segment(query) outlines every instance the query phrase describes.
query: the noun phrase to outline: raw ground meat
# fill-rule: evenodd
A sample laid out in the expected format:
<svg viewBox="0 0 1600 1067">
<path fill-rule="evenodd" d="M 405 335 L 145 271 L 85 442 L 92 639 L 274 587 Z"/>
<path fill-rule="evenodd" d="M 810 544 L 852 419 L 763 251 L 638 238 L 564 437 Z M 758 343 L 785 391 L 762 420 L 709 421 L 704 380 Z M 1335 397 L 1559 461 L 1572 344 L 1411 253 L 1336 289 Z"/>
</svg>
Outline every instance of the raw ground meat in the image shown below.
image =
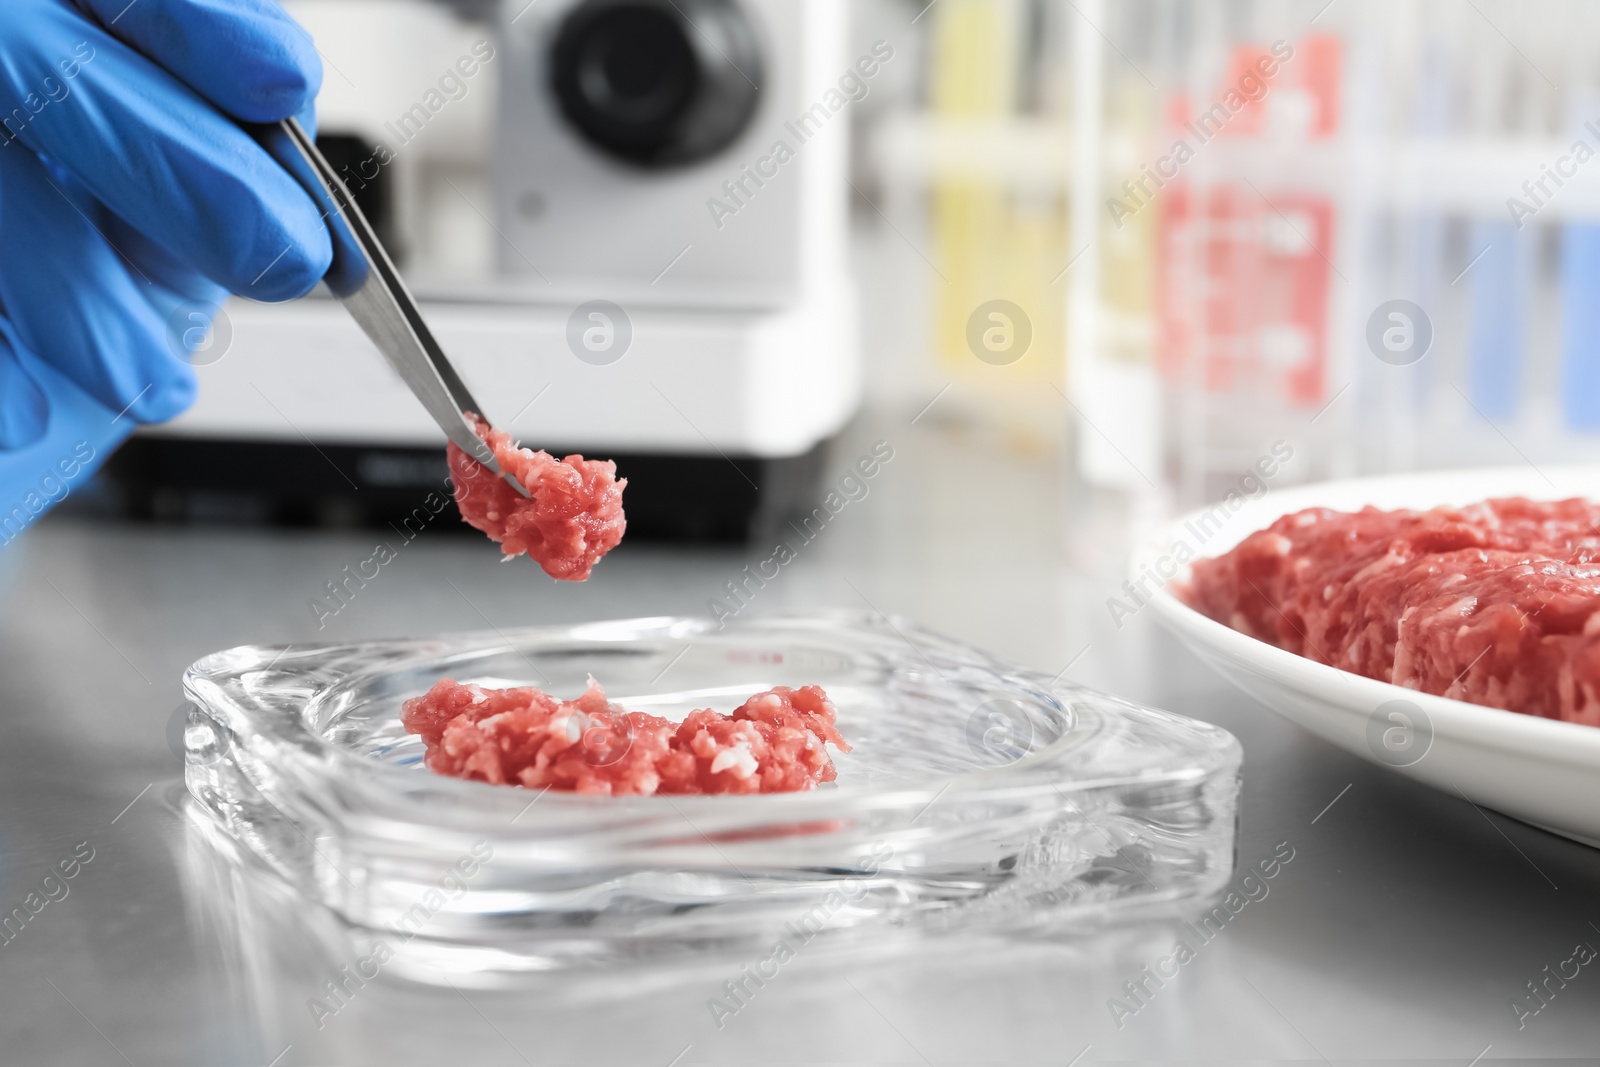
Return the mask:
<svg viewBox="0 0 1600 1067">
<path fill-rule="evenodd" d="M 495 430 L 477 415 L 470 415 L 481 438 L 492 448 L 499 464 L 529 490 L 532 498 L 525 498 L 451 442 L 447 449 L 457 503 L 465 520 L 500 544 L 507 558 L 526 553 L 553 578 L 570 581 L 586 581 L 595 563 L 619 543 L 626 528 L 621 496 L 627 480 L 616 480 L 613 462 L 586 460 L 577 454 L 558 461 L 547 452 L 518 448 L 507 433 Z"/>
<path fill-rule="evenodd" d="M 752 697 L 727 717 L 710 710 L 695 710 L 680 724 L 611 704 L 592 677 L 587 691 L 574 701 L 563 701 L 536 688 L 486 689 L 444 678 L 425 695 L 405 701 L 401 718 L 406 729 L 424 738 L 426 767 L 440 774 L 485 782 L 604 795 L 763 793 L 803 791 L 837 777 L 824 743 L 850 751 L 835 726 L 835 710 L 821 687 L 776 688 Z"/>
<path fill-rule="evenodd" d="M 1511 498 L 1424 512 L 1366 509 L 1354 514 L 1314 508 L 1284 517 L 1219 558 L 1196 560 L 1185 596 L 1199 611 L 1244 633 L 1320 662 L 1413 689 L 1484 705 L 1590 725 L 1600 725 L 1600 506 L 1578 499 L 1548 503 Z"/>
</svg>

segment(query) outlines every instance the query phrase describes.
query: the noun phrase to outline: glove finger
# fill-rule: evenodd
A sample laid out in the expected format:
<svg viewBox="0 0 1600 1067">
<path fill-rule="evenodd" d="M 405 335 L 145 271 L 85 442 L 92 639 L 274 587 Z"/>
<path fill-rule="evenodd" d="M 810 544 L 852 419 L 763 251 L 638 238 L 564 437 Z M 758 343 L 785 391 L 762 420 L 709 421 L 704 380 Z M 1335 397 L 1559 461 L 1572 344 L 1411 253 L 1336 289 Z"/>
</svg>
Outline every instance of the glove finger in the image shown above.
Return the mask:
<svg viewBox="0 0 1600 1067">
<path fill-rule="evenodd" d="M 169 352 L 196 367 L 216 361 L 226 354 L 227 348 L 213 349 L 219 337 L 231 339 L 231 327 L 221 334 L 213 333 L 212 326 L 229 299 L 227 290 L 198 275 L 166 251 L 113 216 L 108 216 L 103 227 L 106 237 L 155 284 L 140 287 L 164 327 L 164 341 Z"/>
<path fill-rule="evenodd" d="M 96 224 L 97 205 L 72 203 L 63 189 L 53 183 L 41 160 L 25 152 L 0 149 L 0 300 L 9 315 L 17 341 L 112 411 L 123 412 L 140 422 L 165 421 L 191 405 L 196 389 L 194 369 L 168 346 L 166 325 L 153 300 L 160 296 L 154 281 L 112 246 Z"/>
<path fill-rule="evenodd" d="M 196 274 L 167 252 L 114 217 L 109 217 L 104 234 L 156 284 L 142 289 L 163 325 L 165 345 L 172 354 L 196 367 L 216 361 L 226 354 L 227 348 L 213 349 L 219 336 L 231 339 L 231 326 L 222 334 L 213 333 L 211 328 L 230 297 L 227 290 Z"/>
<path fill-rule="evenodd" d="M 75 206 L 86 214 L 105 239 L 135 273 L 152 281 L 154 285 L 143 289 L 159 313 L 164 315 L 181 302 L 208 303 L 219 306 L 226 299 L 227 290 L 202 276 L 166 248 L 154 242 L 97 203 L 76 177 L 51 161 L 45 159 L 44 166 L 48 176 Z"/>
<path fill-rule="evenodd" d="M 274 122 L 300 113 L 315 98 L 322 81 L 322 66 L 312 38 L 273 0 L 136 0 L 80 0 L 114 35 L 141 51 L 221 110 L 248 122 Z"/>
<path fill-rule="evenodd" d="M 49 420 L 49 405 L 44 391 L 23 366 L 12 344 L 7 326 L 0 324 L 0 450 L 14 450 L 33 444 L 45 436 Z"/>
<path fill-rule="evenodd" d="M 5 0 L 24 13 L 0 18 L 0 120 L 9 134 L 73 172 L 100 203 L 214 282 L 260 300 L 286 300 L 305 294 L 325 274 L 332 255 L 327 226 L 312 198 L 245 132 L 151 60 L 64 7 L 44 0 Z M 20 151 L 20 144 L 0 141 L 0 155 Z"/>
<path fill-rule="evenodd" d="M 17 345 L 6 324 L 0 320 L 0 350 L 22 365 L 46 396 L 49 410 L 48 426 L 43 435 L 24 446 L 0 451 L 0 546 L 8 545 L 41 515 L 81 486 L 134 429 L 134 422 L 104 408 L 36 356 Z"/>
</svg>

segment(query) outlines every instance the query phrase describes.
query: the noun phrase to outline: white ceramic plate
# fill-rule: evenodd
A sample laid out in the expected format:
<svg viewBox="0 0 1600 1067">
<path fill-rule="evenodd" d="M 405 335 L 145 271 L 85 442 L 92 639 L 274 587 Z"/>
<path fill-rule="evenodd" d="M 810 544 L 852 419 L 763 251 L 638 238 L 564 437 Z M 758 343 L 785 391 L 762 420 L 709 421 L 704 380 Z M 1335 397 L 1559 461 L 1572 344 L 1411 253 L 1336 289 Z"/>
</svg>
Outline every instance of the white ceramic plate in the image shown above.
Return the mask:
<svg viewBox="0 0 1600 1067">
<path fill-rule="evenodd" d="M 1239 633 L 1196 612 L 1163 588 L 1149 602 L 1149 609 L 1193 651 L 1241 689 L 1276 712 L 1354 754 L 1483 805 L 1600 848 L 1600 729 L 1515 713 L 1421 693 L 1317 663 Z M 1600 468 L 1542 468 L 1525 467 L 1406 475 L 1323 483 L 1266 492 L 1228 512 L 1226 505 L 1185 516 L 1134 554 L 1133 579 L 1158 565 L 1170 573 L 1176 547 L 1185 544 L 1195 557 L 1217 556 L 1282 516 L 1311 506 L 1355 511 L 1363 506 L 1422 509 L 1440 505 L 1463 505 L 1491 497 L 1519 495 L 1542 501 L 1578 496 L 1600 501 Z M 1204 525 L 1199 517 L 1208 512 L 1214 521 Z"/>
</svg>

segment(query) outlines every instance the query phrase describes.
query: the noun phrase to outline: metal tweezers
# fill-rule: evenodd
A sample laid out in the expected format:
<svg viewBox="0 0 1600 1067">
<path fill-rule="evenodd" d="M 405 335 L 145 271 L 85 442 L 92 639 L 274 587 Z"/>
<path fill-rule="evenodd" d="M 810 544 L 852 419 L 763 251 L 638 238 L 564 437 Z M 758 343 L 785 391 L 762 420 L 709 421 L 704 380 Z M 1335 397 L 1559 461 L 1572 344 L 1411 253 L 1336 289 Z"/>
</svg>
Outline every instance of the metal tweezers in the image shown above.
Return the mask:
<svg viewBox="0 0 1600 1067">
<path fill-rule="evenodd" d="M 416 302 L 353 197 L 304 129 L 293 119 L 250 129 L 258 141 L 313 197 L 328 222 L 333 242 L 333 262 L 324 280 L 331 292 L 338 298 L 453 443 L 527 498 L 530 494 L 511 473 L 502 469 L 490 447 L 481 439 L 465 413 L 484 414 L 428 329 Z"/>
</svg>

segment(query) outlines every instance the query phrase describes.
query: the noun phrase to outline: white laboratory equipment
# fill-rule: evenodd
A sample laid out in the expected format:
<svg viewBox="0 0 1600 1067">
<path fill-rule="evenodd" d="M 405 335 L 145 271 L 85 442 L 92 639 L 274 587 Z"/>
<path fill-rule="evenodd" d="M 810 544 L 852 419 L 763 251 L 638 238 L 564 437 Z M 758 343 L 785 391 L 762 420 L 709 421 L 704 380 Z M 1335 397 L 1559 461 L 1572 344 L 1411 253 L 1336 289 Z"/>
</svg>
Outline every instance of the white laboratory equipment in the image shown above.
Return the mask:
<svg viewBox="0 0 1600 1067">
<path fill-rule="evenodd" d="M 617 459 L 626 477 L 633 535 L 739 539 L 810 505 L 822 448 L 859 407 L 860 377 L 847 234 L 848 95 L 858 57 L 846 54 L 848 12 L 843 0 L 566 0 L 430 3 L 419 0 L 290 0 L 287 6 L 313 37 L 324 62 L 319 141 L 393 249 L 439 340 L 494 421 L 530 446 Z M 135 509 L 180 515 L 256 513 L 292 518 L 377 518 L 408 509 L 444 481 L 443 443 L 436 427 L 334 301 L 321 294 L 282 306 L 234 300 L 199 352 L 200 400 L 182 418 L 138 434 L 111 468 Z"/>
</svg>

